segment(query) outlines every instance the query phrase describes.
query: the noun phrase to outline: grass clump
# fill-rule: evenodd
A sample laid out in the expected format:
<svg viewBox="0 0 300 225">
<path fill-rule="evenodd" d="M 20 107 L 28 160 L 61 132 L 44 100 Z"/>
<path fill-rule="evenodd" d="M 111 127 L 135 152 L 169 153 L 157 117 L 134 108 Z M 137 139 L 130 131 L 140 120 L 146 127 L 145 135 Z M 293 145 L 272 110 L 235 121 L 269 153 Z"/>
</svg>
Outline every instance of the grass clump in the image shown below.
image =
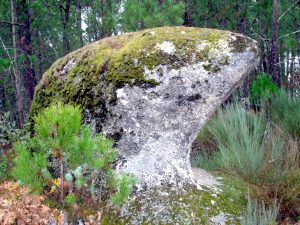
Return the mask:
<svg viewBox="0 0 300 225">
<path fill-rule="evenodd" d="M 52 200 L 60 204 L 61 208 L 67 212 L 71 218 L 77 219 L 84 216 L 82 211 L 86 212 L 89 208 L 92 210 L 99 209 L 100 205 L 110 198 L 116 204 L 121 204 L 128 199 L 136 180 L 135 178 L 127 174 L 117 173 L 113 168 L 113 164 L 116 160 L 118 156 L 117 150 L 113 146 L 113 141 L 100 134 L 94 136 L 90 127 L 81 124 L 82 119 L 80 107 L 78 107 L 59 103 L 46 109 L 36 116 L 35 121 L 35 132 L 34 137 L 15 145 L 17 155 L 14 161 L 15 165 L 13 172 L 13 176 L 18 180 L 19 184 L 25 184 L 30 186 L 35 192 L 39 193 L 43 192 Z M 80 207 L 85 210 L 80 211 Z"/>
<path fill-rule="evenodd" d="M 291 96 L 288 92 L 281 90 L 275 94 L 270 103 L 270 113 L 272 121 L 280 126 L 285 132 L 289 134 L 293 137 L 299 139 L 300 135 L 300 96 L 296 96 L 292 97 Z"/>
<path fill-rule="evenodd" d="M 242 225 L 275 225 L 277 224 L 276 219 L 279 211 L 279 207 L 276 201 L 272 202 L 274 203 L 269 207 L 266 206 L 264 202 L 260 203 L 256 200 L 251 200 L 250 197 L 248 199 L 246 211 L 244 216 L 244 220 L 242 221 Z"/>
<path fill-rule="evenodd" d="M 292 128 L 288 124 L 297 123 L 297 117 L 294 117 L 294 122 L 292 116 L 288 119 L 283 117 L 288 114 L 288 110 L 278 109 L 280 105 L 276 102 L 280 100 L 281 107 L 284 108 L 283 103 L 279 98 L 277 93 L 275 99 L 271 99 L 270 107 L 271 117 L 267 117 L 265 110 L 258 112 L 248 111 L 237 103 L 230 105 L 223 109 L 218 111 L 217 115 L 210 121 L 204 130 L 204 134 L 199 135 L 200 140 L 207 142 L 206 138 L 214 142 L 215 149 L 206 150 L 204 147 L 201 152 L 192 160 L 192 164 L 213 171 L 220 171 L 225 174 L 239 178 L 248 184 L 251 194 L 261 202 L 265 202 L 266 206 L 271 206 L 274 199 L 280 199 L 279 219 L 283 219 L 287 217 L 296 217 L 300 214 L 298 206 L 300 203 L 300 171 L 299 160 L 300 158 L 298 142 L 293 136 L 295 130 L 286 128 Z M 280 99 L 285 99 L 285 105 L 296 105 L 294 100 L 290 100 L 286 98 L 286 94 L 279 93 L 284 96 Z M 293 108 L 290 113 L 293 114 Z"/>
</svg>

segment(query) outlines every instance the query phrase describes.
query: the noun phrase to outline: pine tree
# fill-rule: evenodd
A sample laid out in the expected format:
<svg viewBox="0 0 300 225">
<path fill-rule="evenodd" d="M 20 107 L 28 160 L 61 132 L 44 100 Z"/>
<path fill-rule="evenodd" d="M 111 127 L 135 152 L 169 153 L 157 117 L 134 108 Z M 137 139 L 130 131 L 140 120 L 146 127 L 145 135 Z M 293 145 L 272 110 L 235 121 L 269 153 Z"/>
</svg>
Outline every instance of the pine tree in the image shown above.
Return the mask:
<svg viewBox="0 0 300 225">
<path fill-rule="evenodd" d="M 147 28 L 163 26 L 171 26 L 182 25 L 184 21 L 183 17 L 185 9 L 185 6 L 183 2 L 179 1 L 175 3 L 171 0 L 160 1 L 146 0 L 126 0 L 124 3 L 123 21 L 124 31 L 134 31 L 143 29 Z"/>
</svg>

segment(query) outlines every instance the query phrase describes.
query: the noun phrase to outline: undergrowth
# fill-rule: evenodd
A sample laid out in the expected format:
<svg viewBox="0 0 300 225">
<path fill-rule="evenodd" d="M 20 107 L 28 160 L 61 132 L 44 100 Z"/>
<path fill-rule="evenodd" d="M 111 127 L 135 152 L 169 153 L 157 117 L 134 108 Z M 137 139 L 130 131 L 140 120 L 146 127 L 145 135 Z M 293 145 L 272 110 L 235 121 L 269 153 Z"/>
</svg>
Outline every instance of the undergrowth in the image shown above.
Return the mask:
<svg viewBox="0 0 300 225">
<path fill-rule="evenodd" d="M 259 213 L 266 213 L 265 209 L 272 206 L 274 199 L 278 199 L 280 206 L 278 215 L 278 219 L 282 220 L 286 218 L 296 218 L 300 214 L 299 210 L 300 200 L 300 170 L 299 161 L 300 157 L 298 144 L 300 117 L 300 97 L 291 98 L 288 93 L 281 91 L 277 91 L 274 96 L 268 99 L 268 110 L 261 109 L 260 111 L 247 111 L 240 104 L 236 103 L 229 105 L 223 109 L 219 110 L 216 116 L 212 118 L 200 134 L 197 141 L 203 143 L 203 147 L 199 153 L 195 155 L 191 161 L 192 166 L 200 167 L 212 171 L 220 171 L 225 174 L 236 177 L 247 183 L 250 190 L 251 197 L 257 199 L 258 203 L 253 203 Z M 214 145 L 209 145 L 204 143 L 214 142 Z M 251 223 L 254 224 L 267 224 L 265 223 Z M 265 115 L 270 112 L 270 116 Z M 267 104 L 260 104 L 263 106 Z"/>
<path fill-rule="evenodd" d="M 261 202 L 261 203 L 256 200 L 251 200 L 250 197 L 248 199 L 246 211 L 244 216 L 244 220 L 242 221 L 242 225 L 275 225 L 277 224 L 276 219 L 278 214 L 279 208 L 279 206 L 275 200 L 270 206 L 266 206 L 264 202 Z"/>
<path fill-rule="evenodd" d="M 48 197 L 53 202 L 60 206 L 68 217 L 69 221 L 74 221 L 96 213 L 107 201 L 111 201 L 118 206 L 127 200 L 136 182 L 136 178 L 128 174 L 119 173 L 114 170 L 114 163 L 118 156 L 117 150 L 113 146 L 113 141 L 106 138 L 101 134 L 93 135 L 91 128 L 89 126 L 81 124 L 82 118 L 80 108 L 69 105 L 63 105 L 59 103 L 43 110 L 35 119 L 35 132 L 34 137 L 18 143 L 14 146 L 17 155 L 14 160 L 15 166 L 13 170 L 13 175 L 20 185 L 26 184 L 30 187 L 37 193 L 42 193 Z"/>
</svg>

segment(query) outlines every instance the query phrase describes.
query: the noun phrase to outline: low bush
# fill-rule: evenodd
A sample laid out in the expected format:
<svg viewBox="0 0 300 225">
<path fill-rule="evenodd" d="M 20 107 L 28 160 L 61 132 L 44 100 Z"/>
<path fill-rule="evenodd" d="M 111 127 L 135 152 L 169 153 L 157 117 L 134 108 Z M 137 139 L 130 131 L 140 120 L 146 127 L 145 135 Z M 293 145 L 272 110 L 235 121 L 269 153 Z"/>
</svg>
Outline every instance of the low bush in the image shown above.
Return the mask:
<svg viewBox="0 0 300 225">
<path fill-rule="evenodd" d="M 263 73 L 262 73 L 257 76 L 257 77 L 252 83 L 250 88 L 251 98 L 254 103 L 259 103 L 260 101 L 264 101 L 268 99 L 272 93 L 273 94 L 276 93 L 278 90 L 278 88 L 274 82 L 273 83 L 272 77 L 271 75 Z"/>
<path fill-rule="evenodd" d="M 300 204 L 300 180 L 299 149 L 298 142 L 285 132 L 278 126 L 270 122 L 266 119 L 265 111 L 253 113 L 246 110 L 239 104 L 235 103 L 218 112 L 216 117 L 209 122 L 208 130 L 212 136 L 212 140 L 216 143 L 216 148 L 214 152 L 208 152 L 204 151 L 192 159 L 192 164 L 201 167 L 211 170 L 216 170 L 239 178 L 248 183 L 252 193 L 259 201 L 263 201 L 268 205 L 272 204 L 272 199 L 276 198 L 281 200 L 280 217 L 295 216 L 299 215 L 298 205 Z"/>
<path fill-rule="evenodd" d="M 246 211 L 244 216 L 244 220 L 242 221 L 242 225 L 275 225 L 277 224 L 276 219 L 279 211 L 279 207 L 277 203 L 277 201 L 274 201 L 272 205 L 268 207 L 269 206 L 266 206 L 264 202 L 259 203 L 257 200 L 251 200 L 250 197 L 248 199 Z"/>
<path fill-rule="evenodd" d="M 1 112 L 0 110 L 0 153 L 6 151 L 10 150 L 10 149 L 15 142 L 19 140 L 23 140 L 29 137 L 29 135 L 26 131 L 26 130 L 17 129 L 16 123 L 12 121 L 10 112 Z"/>
<path fill-rule="evenodd" d="M 277 124 L 286 132 L 291 135 L 295 138 L 299 138 L 300 136 L 300 96 L 297 96 L 291 97 L 290 94 L 285 91 L 282 90 L 277 93 L 274 96 L 271 100 L 270 105 L 270 113 L 272 121 Z"/>
<path fill-rule="evenodd" d="M 10 171 L 11 167 L 10 157 L 9 157 L 3 153 L 1 154 L 0 152 L 0 183 L 1 183 L 7 180 L 11 179 Z"/>
<path fill-rule="evenodd" d="M 113 141 L 99 134 L 94 136 L 90 127 L 81 124 L 82 119 L 80 108 L 69 105 L 64 106 L 59 103 L 46 109 L 35 118 L 35 132 L 34 137 L 16 144 L 15 148 L 17 155 L 14 161 L 15 165 L 13 173 L 19 184 L 24 184 L 29 185 L 32 189 L 38 193 L 44 192 L 50 199 L 59 203 L 63 209 L 67 211 L 72 220 L 82 216 L 79 205 L 86 211 L 93 208 L 97 209 L 105 200 L 110 199 L 116 204 L 121 204 L 127 200 L 136 182 L 135 178 L 127 174 L 117 173 L 113 168 L 113 164 L 116 160 L 118 156 L 117 151 L 113 146 Z"/>
</svg>

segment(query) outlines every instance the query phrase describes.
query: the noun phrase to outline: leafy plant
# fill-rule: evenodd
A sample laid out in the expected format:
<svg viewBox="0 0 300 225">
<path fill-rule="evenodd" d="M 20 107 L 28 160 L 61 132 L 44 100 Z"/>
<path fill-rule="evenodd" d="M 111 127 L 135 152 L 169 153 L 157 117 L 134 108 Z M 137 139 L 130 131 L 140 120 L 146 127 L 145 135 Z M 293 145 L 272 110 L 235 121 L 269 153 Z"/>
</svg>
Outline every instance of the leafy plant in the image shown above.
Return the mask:
<svg viewBox="0 0 300 225">
<path fill-rule="evenodd" d="M 15 122 L 12 122 L 10 112 L 5 112 L 1 113 L 0 111 L 0 149 L 2 148 L 6 150 L 8 150 L 14 142 L 20 139 L 24 138 L 28 136 L 26 132 L 23 130 L 16 129 L 16 125 Z"/>
<path fill-rule="evenodd" d="M 10 162 L 10 158 L 6 155 L 5 154 L 0 152 L 0 183 L 4 181 L 9 180 L 11 178 L 10 171 L 11 167 Z"/>
<path fill-rule="evenodd" d="M 133 186 L 134 186 L 136 182 L 136 178 L 126 174 L 120 174 L 116 177 L 115 181 L 114 186 L 117 187 L 117 192 L 113 194 L 112 198 L 112 202 L 117 205 L 119 205 L 126 201 L 128 198 L 128 197 L 133 190 Z"/>
<path fill-rule="evenodd" d="M 95 203 L 101 199 L 107 199 L 113 192 L 112 200 L 118 204 L 123 203 L 129 196 L 136 182 L 135 178 L 127 174 L 119 174 L 113 170 L 112 164 L 118 157 L 117 151 L 113 146 L 113 141 L 100 134 L 94 136 L 89 126 L 81 125 L 82 118 L 80 108 L 69 105 L 62 106 L 61 102 L 46 109 L 35 117 L 35 133 L 34 137 L 15 145 L 17 155 L 13 172 L 14 177 L 21 183 L 27 184 L 37 192 L 44 192 L 51 198 L 60 202 L 64 208 L 72 209 L 73 205 L 86 205 Z M 102 189 L 111 190 L 111 192 L 100 192 L 107 195 L 97 198 L 95 194 L 95 183 L 99 174 L 105 174 L 100 185 Z M 72 215 L 78 215 L 72 211 Z"/>
<path fill-rule="evenodd" d="M 273 94 L 277 92 L 278 88 L 273 81 L 271 76 L 267 74 L 263 73 L 262 73 L 258 75 L 256 79 L 252 82 L 250 90 L 251 94 L 251 98 L 252 98 L 254 102 L 264 101 L 271 95 L 269 94 Z"/>
</svg>

